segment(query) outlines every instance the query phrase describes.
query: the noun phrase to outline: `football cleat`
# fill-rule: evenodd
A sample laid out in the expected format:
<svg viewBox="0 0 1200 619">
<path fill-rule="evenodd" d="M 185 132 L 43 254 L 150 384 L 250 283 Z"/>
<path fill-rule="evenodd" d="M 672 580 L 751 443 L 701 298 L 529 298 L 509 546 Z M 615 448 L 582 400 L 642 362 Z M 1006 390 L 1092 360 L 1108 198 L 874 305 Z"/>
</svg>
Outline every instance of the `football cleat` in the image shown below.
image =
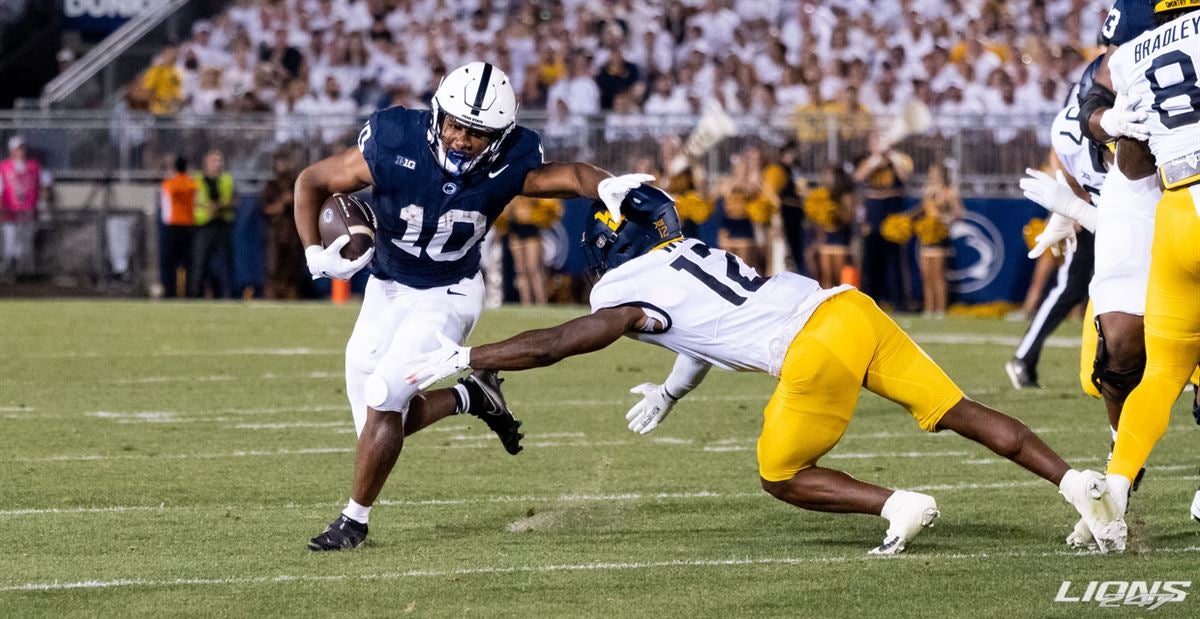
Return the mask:
<svg viewBox="0 0 1200 619">
<path fill-rule="evenodd" d="M 1094 538 L 1084 519 L 1081 518 L 1077 521 L 1071 534 L 1067 535 L 1066 542 L 1069 547 L 1076 549 L 1092 551 L 1098 551 L 1099 547 Z"/>
<path fill-rule="evenodd" d="M 328 551 L 353 549 L 363 544 L 367 536 L 369 526 L 365 523 L 360 523 L 342 514 L 335 521 L 328 525 L 322 533 L 310 539 L 308 543 L 308 548 L 313 551 Z"/>
<path fill-rule="evenodd" d="M 1127 530 L 1119 509 L 1109 490 L 1108 484 L 1103 475 L 1094 471 L 1078 471 L 1070 470 L 1060 484 L 1060 493 L 1078 511 L 1101 552 L 1124 552 Z"/>
<path fill-rule="evenodd" d="M 519 443 L 525 436 L 518 431 L 522 423 L 514 417 L 505 400 L 500 388 L 502 381 L 494 370 L 477 370 L 458 381 L 468 389 L 471 397 L 466 412 L 484 421 L 490 429 L 498 435 L 505 450 L 514 456 L 524 448 Z"/>
<path fill-rule="evenodd" d="M 1193 393 L 1194 391 L 1192 412 L 1195 422 L 1200 426 L 1200 385 L 1193 385 Z"/>
<path fill-rule="evenodd" d="M 1200 522 L 1200 490 L 1197 490 L 1190 508 L 1190 513 L 1192 518 L 1198 522 Z"/>
<path fill-rule="evenodd" d="M 1041 387 L 1037 380 L 1036 375 L 1028 365 L 1022 360 L 1014 358 L 1006 363 L 1004 367 L 1007 374 L 1014 389 L 1018 390 L 1025 389 L 1040 389 Z"/>
<path fill-rule="evenodd" d="M 905 551 L 908 545 L 923 529 L 933 526 L 934 521 L 941 515 L 932 496 L 916 493 L 909 493 L 912 495 L 901 508 L 901 512 L 894 519 L 889 522 L 889 527 L 881 545 L 869 551 L 869 555 L 896 555 Z"/>
</svg>

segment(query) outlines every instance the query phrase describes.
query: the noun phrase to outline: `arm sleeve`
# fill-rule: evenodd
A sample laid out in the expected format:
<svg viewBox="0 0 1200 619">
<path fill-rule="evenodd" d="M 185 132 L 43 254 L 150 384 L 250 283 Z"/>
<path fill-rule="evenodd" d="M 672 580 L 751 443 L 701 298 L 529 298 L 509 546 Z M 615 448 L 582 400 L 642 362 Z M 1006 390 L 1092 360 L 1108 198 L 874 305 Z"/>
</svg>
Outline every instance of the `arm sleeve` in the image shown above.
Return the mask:
<svg viewBox="0 0 1200 619">
<path fill-rule="evenodd" d="M 677 358 L 671 372 L 663 384 L 667 394 L 673 400 L 681 399 L 697 387 L 703 380 L 711 367 L 710 364 L 690 356 L 681 354 Z"/>
</svg>

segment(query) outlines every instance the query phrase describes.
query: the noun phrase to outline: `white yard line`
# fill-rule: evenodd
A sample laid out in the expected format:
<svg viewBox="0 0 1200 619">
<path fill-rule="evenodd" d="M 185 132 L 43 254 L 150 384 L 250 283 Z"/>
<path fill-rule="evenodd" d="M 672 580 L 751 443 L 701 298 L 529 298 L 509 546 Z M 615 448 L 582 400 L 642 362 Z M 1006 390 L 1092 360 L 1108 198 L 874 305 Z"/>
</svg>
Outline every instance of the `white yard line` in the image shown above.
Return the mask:
<svg viewBox="0 0 1200 619">
<path fill-rule="evenodd" d="M 211 350 L 137 350 L 125 349 L 106 351 L 73 351 L 46 353 L 36 353 L 25 355 L 30 358 L 77 358 L 144 357 L 191 357 L 232 356 L 289 356 L 312 355 L 344 355 L 344 349 L 316 349 L 299 347 L 301 348 L 250 348 Z"/>
<path fill-rule="evenodd" d="M 456 498 L 439 498 L 391 500 L 379 500 L 375 505 L 405 507 L 469 505 L 473 504 L 550 503 L 601 503 L 655 501 L 683 501 L 716 499 L 731 500 L 752 499 L 773 500 L 763 491 L 721 492 L 705 490 L 653 493 L 632 492 L 603 494 L 516 495 L 479 496 Z M 66 507 L 21 508 L 0 510 L 0 517 L 147 512 L 197 512 L 227 510 L 228 505 L 182 506 L 160 504 L 154 505 Z M 949 492 L 997 489 L 1008 489 L 1045 486 L 1049 490 L 1049 483 L 1039 478 L 997 482 L 967 482 L 905 486 L 910 491 Z M 339 506 L 343 503 L 311 504 L 288 503 L 281 505 L 244 506 L 240 509 L 278 510 L 283 509 L 313 510 Z M 1187 481 L 1197 479 L 1197 475 L 1171 476 L 1155 475 L 1158 480 Z"/>
<path fill-rule="evenodd" d="M 995 345 L 1016 348 L 1022 339 L 1018 336 L 1012 336 L 968 333 L 917 333 L 907 332 L 918 344 L 979 345 Z M 1046 339 L 1044 346 L 1055 348 L 1078 348 L 1081 343 L 1081 337 L 1070 337 L 1052 336 Z"/>
<path fill-rule="evenodd" d="M 881 561 L 970 561 L 984 559 L 1011 559 L 1092 557 L 1092 552 L 1060 551 L 1039 552 L 923 553 L 919 551 L 887 558 L 870 557 L 864 554 L 818 557 L 776 557 L 713 559 L 679 559 L 667 561 L 629 562 L 598 562 L 567 564 L 463 567 L 445 569 L 420 569 L 359 575 L 336 575 L 284 574 L 248 577 L 95 580 L 68 582 L 34 582 L 0 587 L 0 592 L 24 592 L 133 587 L 154 587 L 258 585 L 360 581 L 391 581 L 415 578 L 439 578 L 461 576 L 519 574 L 550 574 L 566 572 L 625 571 L 668 568 L 719 568 L 785 565 L 811 565 Z M 1151 554 L 1200 554 L 1200 546 L 1155 549 Z"/>
</svg>

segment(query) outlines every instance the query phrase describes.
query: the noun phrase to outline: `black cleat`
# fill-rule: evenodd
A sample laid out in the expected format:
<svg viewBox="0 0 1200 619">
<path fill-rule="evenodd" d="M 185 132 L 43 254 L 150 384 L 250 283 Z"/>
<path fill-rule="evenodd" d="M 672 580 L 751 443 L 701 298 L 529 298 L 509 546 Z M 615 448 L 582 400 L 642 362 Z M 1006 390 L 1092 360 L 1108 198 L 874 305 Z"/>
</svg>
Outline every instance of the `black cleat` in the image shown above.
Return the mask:
<svg viewBox="0 0 1200 619">
<path fill-rule="evenodd" d="M 1014 389 L 1019 390 L 1033 388 L 1040 389 L 1041 387 L 1037 380 L 1035 372 L 1022 360 L 1014 358 L 1005 364 L 1005 370 Z"/>
<path fill-rule="evenodd" d="M 1195 422 L 1200 426 L 1200 385 L 1193 385 L 1194 397 L 1193 402 L 1192 412 Z"/>
<path fill-rule="evenodd" d="M 523 422 L 516 419 L 507 405 L 500 389 L 502 381 L 494 370 L 478 370 L 457 381 L 466 387 L 470 394 L 470 403 L 466 412 L 483 420 L 491 430 L 498 435 L 505 450 L 511 455 L 515 455 L 523 449 L 520 442 L 524 435 L 518 431 Z"/>
<path fill-rule="evenodd" d="M 365 541 L 368 531 L 368 525 L 351 519 L 343 514 L 326 528 L 322 533 L 311 539 L 308 543 L 308 548 L 312 551 L 328 551 L 354 549 L 361 545 Z"/>
</svg>

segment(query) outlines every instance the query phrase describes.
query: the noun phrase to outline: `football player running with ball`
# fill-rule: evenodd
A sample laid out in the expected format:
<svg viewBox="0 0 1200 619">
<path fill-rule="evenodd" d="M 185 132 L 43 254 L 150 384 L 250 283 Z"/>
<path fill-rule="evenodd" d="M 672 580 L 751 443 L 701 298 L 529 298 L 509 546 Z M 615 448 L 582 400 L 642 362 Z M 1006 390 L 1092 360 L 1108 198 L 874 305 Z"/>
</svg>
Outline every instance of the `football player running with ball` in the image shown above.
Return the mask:
<svg viewBox="0 0 1200 619">
<path fill-rule="evenodd" d="M 673 370 L 661 384 L 642 383 L 632 390 L 643 397 L 626 415 L 631 430 L 643 434 L 653 430 L 680 400 L 700 383 L 710 368 L 771 373 L 780 381 L 767 405 L 757 451 L 762 488 L 777 498 L 807 510 L 880 515 L 889 522 L 885 538 L 871 554 L 898 554 L 939 515 L 934 498 L 921 493 L 884 488 L 817 464 L 840 441 L 854 413 L 861 386 L 904 406 L 925 431 L 951 430 L 983 445 L 1054 484 L 1087 522 L 1098 525 L 1091 531 L 1102 546 L 1112 536 L 1098 524 L 1112 521 L 1116 507 L 1099 472 L 1074 470 L 1020 421 L 970 400 L 932 360 L 867 296 L 847 285 L 823 290 L 815 280 L 788 272 L 766 279 L 733 255 L 682 236 L 673 200 L 661 190 L 645 186 L 631 191 L 615 219 L 606 206 L 597 202 L 582 242 L 591 267 L 601 276 L 591 292 L 592 313 L 552 328 L 525 332 L 498 343 L 466 348 L 444 339 L 442 348 L 414 362 L 406 378 L 423 388 L 465 369 L 518 370 L 551 365 L 564 358 L 602 349 L 624 336 L 670 349 L 678 354 Z"/>
<path fill-rule="evenodd" d="M 416 387 L 405 382 L 400 368 L 416 356 L 437 348 L 440 336 L 460 343 L 470 334 L 482 310 L 484 286 L 480 273 L 480 241 L 507 204 L 516 196 L 599 199 L 617 209 L 627 191 L 652 177 L 643 174 L 616 177 L 590 164 L 544 162 L 539 135 L 516 124 L 517 101 L 509 79 L 498 67 L 477 61 L 452 71 L 441 80 L 428 111 L 394 107 L 373 113 L 359 135 L 357 145 L 303 169 L 296 182 L 295 220 L 312 276 L 347 279 L 369 264 L 371 273 L 362 307 L 345 352 L 346 390 L 358 436 L 351 497 L 341 515 L 307 545 L 314 551 L 353 549 L 366 539 L 369 512 L 396 462 L 406 436 L 452 414 L 468 413 L 482 418 L 514 456 L 520 449 L 519 425 L 505 405 L 494 372 L 475 372 L 450 389 L 418 395 Z M 344 236 L 322 248 L 316 213 L 330 194 L 354 192 L 372 186 L 372 201 L 378 224 L 374 248 L 352 261 L 338 253 L 350 238 Z"/>
</svg>

